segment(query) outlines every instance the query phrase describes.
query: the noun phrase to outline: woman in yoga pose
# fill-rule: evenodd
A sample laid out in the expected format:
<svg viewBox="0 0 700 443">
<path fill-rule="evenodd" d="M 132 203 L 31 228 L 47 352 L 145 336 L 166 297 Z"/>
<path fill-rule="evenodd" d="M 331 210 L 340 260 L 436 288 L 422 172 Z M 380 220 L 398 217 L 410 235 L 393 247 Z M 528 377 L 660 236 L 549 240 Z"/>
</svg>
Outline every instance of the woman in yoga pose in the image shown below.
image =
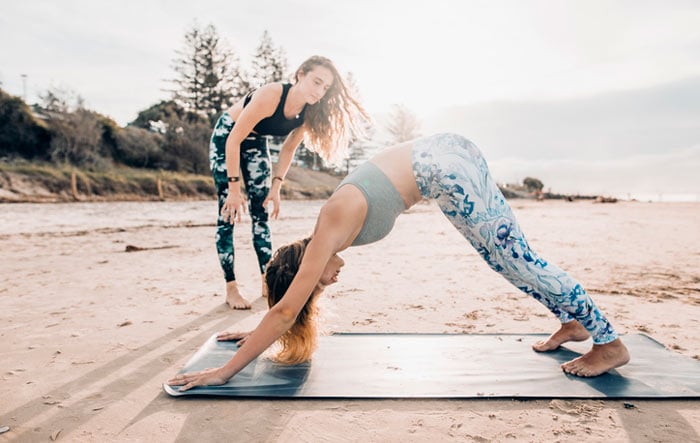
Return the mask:
<svg viewBox="0 0 700 443">
<path fill-rule="evenodd" d="M 313 325 L 314 301 L 323 287 L 336 281 L 344 261 L 336 254 L 347 248 L 377 241 L 389 233 L 397 216 L 423 198 L 433 199 L 454 226 L 472 245 L 493 270 L 499 273 L 515 286 L 545 305 L 561 321 L 561 327 L 547 339 L 533 344 L 534 349 L 541 352 L 554 350 L 567 341 L 582 341 L 592 336 L 593 346 L 589 352 L 561 366 L 566 373 L 584 377 L 592 377 L 628 363 L 629 353 L 611 325 L 579 283 L 564 271 L 540 257 L 531 249 L 507 202 L 491 177 L 486 162 L 477 147 L 467 139 L 453 134 L 438 134 L 395 146 L 382 152 L 347 176 L 321 209 L 312 237 L 280 248 L 269 264 L 265 277 L 269 289 L 268 302 L 271 308 L 251 335 L 221 334 L 220 339 L 245 338 L 244 343 L 224 366 L 194 373 L 178 375 L 167 382 L 184 390 L 197 386 L 223 384 L 280 338 L 283 346 L 279 359 L 292 364 L 309 359 L 314 349 L 315 335 L 308 332 Z"/>
</svg>

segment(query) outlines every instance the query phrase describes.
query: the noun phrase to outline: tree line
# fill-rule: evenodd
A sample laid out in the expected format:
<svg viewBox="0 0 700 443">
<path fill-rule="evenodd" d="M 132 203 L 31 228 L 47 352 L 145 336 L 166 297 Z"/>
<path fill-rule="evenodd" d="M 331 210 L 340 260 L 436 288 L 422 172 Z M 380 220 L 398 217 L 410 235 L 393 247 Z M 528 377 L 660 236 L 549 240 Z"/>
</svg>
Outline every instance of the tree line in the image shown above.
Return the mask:
<svg viewBox="0 0 700 443">
<path fill-rule="evenodd" d="M 208 144 L 212 126 L 220 113 L 249 92 L 267 83 L 281 81 L 290 78 L 285 50 L 273 42 L 269 32 L 264 32 L 247 69 L 242 66 L 239 57 L 211 24 L 203 27 L 195 24 L 185 33 L 182 46 L 177 52 L 172 65 L 174 76 L 167 81 L 169 98 L 140 111 L 135 119 L 122 128 L 109 117 L 87 108 L 82 98 L 74 91 L 53 87 L 39 95 L 39 102 L 30 106 L 20 98 L 9 94 L 0 88 L 0 158 L 10 159 L 19 158 L 73 165 L 92 170 L 103 170 L 117 165 L 203 174 L 208 173 Z M 345 172 L 366 156 L 367 152 L 379 148 L 371 139 L 357 140 L 351 145 L 350 154 L 343 165 L 325 165 L 318 155 L 302 147 L 297 151 L 296 162 L 302 166 Z M 386 129 L 393 142 L 405 141 L 419 135 L 419 123 L 414 114 L 404 106 L 396 105 Z M 353 74 L 348 73 L 345 79 L 359 96 Z M 282 141 L 273 139 L 273 145 Z"/>
</svg>

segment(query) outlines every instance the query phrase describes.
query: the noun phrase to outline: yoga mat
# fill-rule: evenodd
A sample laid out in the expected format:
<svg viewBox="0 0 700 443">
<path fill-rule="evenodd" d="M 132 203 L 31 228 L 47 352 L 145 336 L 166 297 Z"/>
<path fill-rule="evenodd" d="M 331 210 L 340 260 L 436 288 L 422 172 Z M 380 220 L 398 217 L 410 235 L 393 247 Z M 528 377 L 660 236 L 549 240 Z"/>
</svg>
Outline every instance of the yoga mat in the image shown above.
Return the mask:
<svg viewBox="0 0 700 443">
<path fill-rule="evenodd" d="M 291 366 L 277 364 L 261 356 L 222 386 L 200 387 L 184 392 L 177 391 L 177 387 L 164 385 L 164 390 L 171 396 L 207 395 L 245 397 L 372 398 L 700 398 L 700 361 L 673 353 L 658 342 L 643 334 L 626 335 L 622 337 L 632 356 L 631 363 L 595 378 L 580 378 L 563 373 L 559 365 L 589 350 L 592 342 L 568 343 L 554 352 L 538 353 L 531 350 L 531 344 L 548 336 L 542 334 L 336 334 L 320 337 L 318 349 L 309 363 Z M 181 373 L 224 365 L 239 348 L 234 342 L 217 342 L 213 335 L 187 363 Z"/>
</svg>

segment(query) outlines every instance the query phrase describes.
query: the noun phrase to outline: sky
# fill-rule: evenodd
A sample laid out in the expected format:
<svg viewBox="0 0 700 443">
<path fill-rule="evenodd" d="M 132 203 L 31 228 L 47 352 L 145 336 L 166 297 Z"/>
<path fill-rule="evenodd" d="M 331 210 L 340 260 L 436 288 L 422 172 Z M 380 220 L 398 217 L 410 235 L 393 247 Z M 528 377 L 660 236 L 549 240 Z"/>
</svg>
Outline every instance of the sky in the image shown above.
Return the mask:
<svg viewBox="0 0 700 443">
<path fill-rule="evenodd" d="M 73 89 L 85 99 L 87 107 L 110 116 L 123 125 L 134 119 L 139 111 L 168 97 L 166 80 L 173 78 L 172 62 L 187 30 L 194 24 L 213 24 L 246 66 L 265 29 L 285 49 L 291 70 L 313 53 L 330 57 L 342 72 L 354 73 L 363 103 L 381 125 L 394 104 L 405 104 L 422 122 L 421 132 L 452 131 L 466 135 L 482 149 L 497 180 L 515 182 L 534 175 L 555 192 L 680 196 L 696 201 L 700 193 L 700 97 L 700 3 L 696 1 L 539 0 L 435 0 L 417 3 L 399 0 L 211 1 L 167 1 L 5 0 L 0 17 L 0 81 L 3 89 L 32 103 L 51 86 Z"/>
</svg>

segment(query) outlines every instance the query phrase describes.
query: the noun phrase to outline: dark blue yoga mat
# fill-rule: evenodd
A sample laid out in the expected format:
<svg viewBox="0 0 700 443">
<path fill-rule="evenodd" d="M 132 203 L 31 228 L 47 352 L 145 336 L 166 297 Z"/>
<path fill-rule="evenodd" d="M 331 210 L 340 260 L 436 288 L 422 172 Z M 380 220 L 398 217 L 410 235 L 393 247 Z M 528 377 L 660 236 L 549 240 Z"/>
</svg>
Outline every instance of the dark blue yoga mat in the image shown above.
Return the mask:
<svg viewBox="0 0 700 443">
<path fill-rule="evenodd" d="M 600 376 L 588 379 L 567 375 L 558 366 L 590 349 L 590 342 L 568 344 L 553 352 L 538 353 L 531 350 L 531 343 L 548 336 L 541 334 L 337 334 L 320 338 L 319 347 L 310 363 L 291 366 L 279 365 L 265 358 L 258 358 L 223 386 L 200 387 L 184 392 L 164 384 L 165 391 L 172 396 L 204 395 L 248 397 L 369 398 L 700 398 L 700 362 L 665 349 L 663 345 L 643 334 L 626 335 L 622 338 L 632 356 L 630 364 Z M 224 365 L 239 348 L 234 342 L 217 342 L 213 335 L 187 363 L 181 373 Z"/>
</svg>

